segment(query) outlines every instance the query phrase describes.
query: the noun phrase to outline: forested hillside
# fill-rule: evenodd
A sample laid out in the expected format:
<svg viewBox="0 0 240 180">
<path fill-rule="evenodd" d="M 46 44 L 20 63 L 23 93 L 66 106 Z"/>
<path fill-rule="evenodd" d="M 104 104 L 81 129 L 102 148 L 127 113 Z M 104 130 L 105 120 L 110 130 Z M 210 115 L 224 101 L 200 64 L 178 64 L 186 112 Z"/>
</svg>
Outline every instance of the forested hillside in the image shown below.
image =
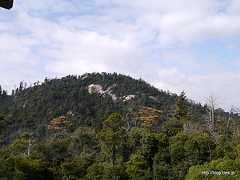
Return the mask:
<svg viewBox="0 0 240 180">
<path fill-rule="evenodd" d="M 93 73 L 80 76 L 69 76 L 59 79 L 46 79 L 41 83 L 37 82 L 29 87 L 23 83 L 9 95 L 0 88 L 0 179 L 25 179 L 29 180 L 36 179 L 65 179 L 69 180 L 82 179 L 166 179 L 204 179 L 208 178 L 227 179 L 240 179 L 240 172 L 239 117 L 235 111 L 227 112 L 216 108 L 211 103 L 204 105 L 189 100 L 183 91 L 179 96 L 156 88 L 142 80 L 137 80 L 125 75 L 104 73 Z"/>
</svg>

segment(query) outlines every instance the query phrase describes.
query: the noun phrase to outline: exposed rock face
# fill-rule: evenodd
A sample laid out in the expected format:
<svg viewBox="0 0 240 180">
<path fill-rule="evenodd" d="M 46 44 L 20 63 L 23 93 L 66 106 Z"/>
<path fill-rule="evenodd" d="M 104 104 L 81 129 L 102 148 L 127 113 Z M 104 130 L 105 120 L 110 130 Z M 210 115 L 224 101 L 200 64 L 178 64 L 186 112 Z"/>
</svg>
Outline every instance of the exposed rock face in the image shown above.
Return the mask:
<svg viewBox="0 0 240 180">
<path fill-rule="evenodd" d="M 88 90 L 89 94 L 96 94 L 103 95 L 103 96 L 107 95 L 111 96 L 113 101 L 116 101 L 118 99 L 116 95 L 112 93 L 112 88 L 116 86 L 117 85 L 115 85 L 108 87 L 105 91 L 102 86 L 98 84 L 92 84 L 88 86 Z"/>
<path fill-rule="evenodd" d="M 122 98 L 124 102 L 129 101 L 135 98 L 137 96 L 133 95 L 129 95 L 125 96 Z"/>
<path fill-rule="evenodd" d="M 118 99 L 116 95 L 114 94 L 108 94 L 112 97 L 113 101 L 116 101 Z"/>
<path fill-rule="evenodd" d="M 104 91 L 102 86 L 98 84 L 92 84 L 88 86 L 88 90 L 89 94 L 101 94 L 101 95 L 105 93 L 105 91 Z"/>
<path fill-rule="evenodd" d="M 119 99 L 123 101 L 124 102 L 130 101 L 136 98 L 136 95 L 128 95 L 120 97 L 117 97 L 112 91 L 113 88 L 117 86 L 118 85 L 114 84 L 111 86 L 109 86 L 105 91 L 103 88 L 100 84 L 92 84 L 88 86 L 88 90 L 89 94 L 98 94 L 104 96 L 109 95 L 107 96 L 111 96 L 113 101 L 115 101 Z"/>
</svg>

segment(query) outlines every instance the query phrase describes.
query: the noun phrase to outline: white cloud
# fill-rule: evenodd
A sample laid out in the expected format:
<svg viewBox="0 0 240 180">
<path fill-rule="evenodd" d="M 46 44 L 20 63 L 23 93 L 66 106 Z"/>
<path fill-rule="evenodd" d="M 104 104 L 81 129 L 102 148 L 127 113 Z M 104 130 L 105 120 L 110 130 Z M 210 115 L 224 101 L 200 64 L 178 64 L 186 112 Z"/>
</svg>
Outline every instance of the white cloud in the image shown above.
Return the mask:
<svg viewBox="0 0 240 180">
<path fill-rule="evenodd" d="M 0 83 L 9 89 L 22 80 L 33 82 L 48 76 L 52 77 L 70 74 L 79 74 L 87 72 L 99 71 L 118 72 L 146 79 L 160 88 L 173 90 L 175 93 L 185 89 L 192 98 L 199 100 L 213 92 L 222 97 L 227 97 L 226 104 L 236 103 L 240 104 L 236 97 L 240 87 L 236 82 L 239 78 L 228 71 L 216 58 L 209 54 L 205 54 L 200 57 L 191 47 L 193 43 L 215 38 L 220 39 L 227 39 L 231 37 L 240 37 L 240 5 L 238 0 L 203 0 L 199 1 L 189 0 L 116 0 L 112 1 L 106 0 L 92 0 L 80 2 L 76 0 L 69 1 L 65 0 L 46 0 L 38 1 L 26 0 L 24 1 L 16 1 L 14 9 L 0 18 Z M 215 68 L 220 65 L 220 69 Z"/>
<path fill-rule="evenodd" d="M 63 73 L 65 74 L 70 72 L 75 73 L 82 73 L 88 71 L 117 71 L 126 68 L 130 65 L 135 63 L 137 59 L 141 60 L 141 52 L 128 39 L 124 40 L 119 40 L 93 32 L 60 31 L 54 35 L 54 40 L 59 43 L 59 47 L 55 50 L 49 50 L 48 53 L 51 58 L 52 56 L 52 61 L 49 63 L 48 68 L 51 71 Z"/>
</svg>

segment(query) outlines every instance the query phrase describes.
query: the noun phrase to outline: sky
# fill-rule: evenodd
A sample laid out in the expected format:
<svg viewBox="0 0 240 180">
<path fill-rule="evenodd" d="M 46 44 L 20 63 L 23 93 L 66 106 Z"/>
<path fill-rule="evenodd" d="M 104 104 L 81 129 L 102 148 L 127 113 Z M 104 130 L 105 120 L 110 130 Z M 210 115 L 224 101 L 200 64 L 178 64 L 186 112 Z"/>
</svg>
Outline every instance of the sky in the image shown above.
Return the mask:
<svg viewBox="0 0 240 180">
<path fill-rule="evenodd" d="M 89 72 L 118 72 L 138 78 L 142 78 L 158 88 L 176 93 L 185 91 L 189 98 L 203 103 L 209 95 L 216 97 L 219 106 L 228 109 L 233 105 L 240 107 L 240 11 L 240 0 L 130 0 L 40 0 L 15 0 L 14 8 L 9 11 L 0 8 L 0 84 L 6 89 L 10 90 L 18 85 L 21 80 L 30 84 L 37 81 L 41 81 L 46 77 L 50 78 L 61 77 L 71 74 L 80 75 Z"/>
</svg>

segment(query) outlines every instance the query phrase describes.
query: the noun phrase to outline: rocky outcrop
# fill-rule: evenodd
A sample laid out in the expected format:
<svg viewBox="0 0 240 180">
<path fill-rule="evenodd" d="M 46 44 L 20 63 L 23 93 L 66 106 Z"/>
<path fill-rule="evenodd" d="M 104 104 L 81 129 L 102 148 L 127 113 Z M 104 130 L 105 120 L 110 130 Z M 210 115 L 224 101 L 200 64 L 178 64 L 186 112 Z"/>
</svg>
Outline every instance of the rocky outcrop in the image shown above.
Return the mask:
<svg viewBox="0 0 240 180">
<path fill-rule="evenodd" d="M 89 94 L 97 94 L 105 96 L 107 95 L 111 96 L 112 100 L 115 101 L 118 99 L 116 95 L 112 93 L 112 88 L 116 86 L 114 85 L 113 85 L 109 87 L 105 90 L 104 90 L 102 86 L 98 84 L 92 84 L 88 86 L 88 90 Z"/>
<path fill-rule="evenodd" d="M 129 101 L 135 99 L 136 96 L 134 95 L 126 95 L 128 96 L 123 96 L 122 99 L 124 102 Z"/>
</svg>

